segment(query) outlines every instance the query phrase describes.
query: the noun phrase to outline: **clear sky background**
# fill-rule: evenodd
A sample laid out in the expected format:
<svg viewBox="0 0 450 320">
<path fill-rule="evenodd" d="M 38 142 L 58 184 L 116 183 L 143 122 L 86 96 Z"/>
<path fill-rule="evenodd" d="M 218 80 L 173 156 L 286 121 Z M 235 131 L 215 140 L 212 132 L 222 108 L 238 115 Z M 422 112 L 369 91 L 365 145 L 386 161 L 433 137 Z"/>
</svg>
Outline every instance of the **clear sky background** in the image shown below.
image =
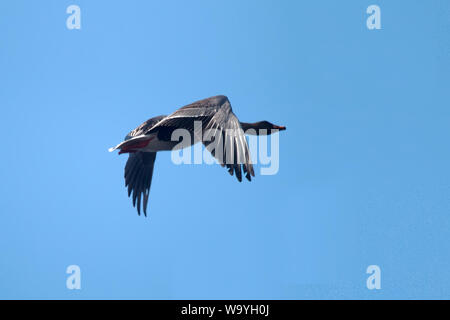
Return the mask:
<svg viewBox="0 0 450 320">
<path fill-rule="evenodd" d="M 193 299 L 412 298 L 450 298 L 450 151 L 449 147 L 450 1 L 419 1 L 49 1 L 0 1 L 0 131 L 2 139 L 0 163 L 0 298 L 84 299 L 103 298 Z M 168 152 L 157 155 L 147 219 L 138 216 L 124 188 L 123 171 L 127 156 L 108 153 L 107 149 L 121 141 L 129 131 L 150 117 L 170 113 L 185 104 L 217 94 L 227 94 L 238 117 L 243 121 L 269 120 L 288 129 L 280 134 L 280 170 L 275 176 L 258 175 L 251 183 L 238 181 L 218 165 L 173 165 Z M 82 290 L 66 289 L 66 267 L 73 264 L 81 266 Z M 81 7 L 81 30 L 66 29 L 66 8 L 73 3 Z M 373 264 L 381 266 L 381 290 L 366 289 L 366 267 Z M 366 8 L 373 3 L 381 7 L 382 30 L 368 30 Z"/>
</svg>

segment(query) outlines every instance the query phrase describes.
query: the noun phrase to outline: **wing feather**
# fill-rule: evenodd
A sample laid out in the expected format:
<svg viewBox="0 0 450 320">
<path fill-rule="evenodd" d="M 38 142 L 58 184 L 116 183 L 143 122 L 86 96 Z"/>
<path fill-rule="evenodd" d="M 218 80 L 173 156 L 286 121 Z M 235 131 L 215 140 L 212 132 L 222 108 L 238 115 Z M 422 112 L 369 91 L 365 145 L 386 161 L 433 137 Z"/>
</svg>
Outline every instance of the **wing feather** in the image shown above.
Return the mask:
<svg viewBox="0 0 450 320">
<path fill-rule="evenodd" d="M 147 216 L 147 210 L 148 198 L 150 190 L 153 173 L 155 158 L 156 160 L 156 152 L 137 152 L 129 155 L 124 174 L 125 180 L 125 184 L 128 188 L 128 196 L 132 196 L 133 206 L 137 207 L 138 214 L 140 215 L 141 209 L 141 199 L 143 199 L 143 206 L 144 215 Z"/>
</svg>

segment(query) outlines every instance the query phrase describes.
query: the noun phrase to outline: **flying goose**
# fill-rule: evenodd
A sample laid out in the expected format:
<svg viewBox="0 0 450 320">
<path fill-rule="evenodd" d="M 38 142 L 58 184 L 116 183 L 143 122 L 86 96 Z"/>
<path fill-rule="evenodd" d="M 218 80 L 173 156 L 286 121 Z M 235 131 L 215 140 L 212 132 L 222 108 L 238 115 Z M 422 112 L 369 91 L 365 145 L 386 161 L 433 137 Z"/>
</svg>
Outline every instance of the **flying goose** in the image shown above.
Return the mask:
<svg viewBox="0 0 450 320">
<path fill-rule="evenodd" d="M 173 149 L 181 142 L 171 140 L 172 134 L 176 129 L 187 129 L 192 139 L 183 147 L 192 145 L 200 140 L 222 166 L 226 166 L 231 175 L 235 174 L 238 180 L 242 181 L 241 165 L 247 179 L 251 182 L 251 176 L 255 175 L 244 133 L 256 135 L 268 134 L 287 129 L 283 126 L 278 126 L 266 121 L 251 123 L 240 122 L 232 111 L 231 104 L 226 96 L 219 95 L 192 103 L 181 108 L 168 116 L 158 116 L 148 120 L 130 132 L 125 138 L 123 142 L 114 147 L 109 149 L 110 152 L 119 149 L 119 154 L 128 153 L 129 157 L 125 167 L 125 185 L 128 189 L 128 197 L 133 193 L 133 206 L 137 207 L 139 216 L 141 211 L 141 201 L 143 201 L 143 210 L 145 217 L 147 213 L 147 207 L 155 160 L 157 151 L 168 151 Z M 217 142 L 222 142 L 223 150 L 215 150 L 212 146 L 215 139 L 202 139 L 196 130 L 194 121 L 201 121 L 201 131 L 209 130 L 214 133 L 213 137 L 219 137 Z"/>
</svg>

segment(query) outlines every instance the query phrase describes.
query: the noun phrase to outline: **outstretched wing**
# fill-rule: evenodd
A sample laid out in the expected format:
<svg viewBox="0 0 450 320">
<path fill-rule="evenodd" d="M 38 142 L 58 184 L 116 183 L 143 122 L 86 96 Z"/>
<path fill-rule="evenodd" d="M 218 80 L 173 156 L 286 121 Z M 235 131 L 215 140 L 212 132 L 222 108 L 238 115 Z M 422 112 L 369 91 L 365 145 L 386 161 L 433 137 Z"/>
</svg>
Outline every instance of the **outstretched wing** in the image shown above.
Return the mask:
<svg viewBox="0 0 450 320">
<path fill-rule="evenodd" d="M 251 182 L 251 176 L 255 176 L 246 139 L 240 123 L 238 119 L 232 111 L 231 104 L 226 96 L 220 95 L 195 102 L 179 109 L 170 115 L 162 119 L 151 128 L 147 133 L 158 130 L 162 127 L 181 128 L 188 129 L 194 137 L 199 132 L 194 132 L 194 121 L 201 121 L 201 127 L 203 132 L 209 129 L 212 136 L 218 139 L 202 140 L 206 147 L 218 161 L 222 165 L 227 167 L 230 174 L 235 173 L 238 180 L 242 182 L 242 176 L 241 165 L 247 178 Z M 220 150 L 217 150 L 216 146 L 222 146 Z"/>
<path fill-rule="evenodd" d="M 147 207 L 150 189 L 153 173 L 154 164 L 156 156 L 156 152 L 137 152 L 130 154 L 125 167 L 125 171 L 124 175 L 125 179 L 125 184 L 128 188 L 128 194 L 129 198 L 133 193 L 133 206 L 137 208 L 138 213 L 140 216 L 141 204 L 141 198 L 143 202 L 143 211 L 145 216 L 148 215 L 146 211 Z"/>
</svg>

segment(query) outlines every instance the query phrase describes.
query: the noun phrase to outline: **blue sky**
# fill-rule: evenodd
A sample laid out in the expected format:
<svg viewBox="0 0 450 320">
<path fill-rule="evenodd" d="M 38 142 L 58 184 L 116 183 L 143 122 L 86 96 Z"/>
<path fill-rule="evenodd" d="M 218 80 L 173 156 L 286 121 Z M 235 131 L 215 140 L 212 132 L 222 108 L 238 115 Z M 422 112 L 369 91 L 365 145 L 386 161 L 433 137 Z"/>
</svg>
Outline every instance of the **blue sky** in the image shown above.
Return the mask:
<svg viewBox="0 0 450 320">
<path fill-rule="evenodd" d="M 2 136 L 0 200 L 0 298 L 83 299 L 107 298 L 144 299 L 269 299 L 338 298 L 384 299 L 411 298 L 449 298 L 450 284 L 449 198 L 450 164 L 449 138 L 450 5 L 448 1 L 133 1 L 42 1 L 1 1 L 0 6 L 0 132 Z M 268 120 L 288 128 L 280 134 L 280 171 L 274 176 L 258 176 L 251 182 L 238 183 L 219 166 L 172 164 L 169 153 L 158 154 L 150 197 L 149 218 L 139 217 L 127 196 L 122 175 L 126 157 L 106 152 L 132 129 L 150 117 L 171 112 L 188 103 L 217 94 L 227 94 L 238 117 L 243 121 Z M 372 4 L 380 5 L 382 30 L 366 29 L 366 8 Z M 66 8 L 73 3 L 81 7 L 81 30 L 66 29 Z M 381 290 L 366 289 L 366 267 L 373 264 L 381 266 Z M 66 289 L 67 266 L 80 265 L 82 290 Z"/>
</svg>

